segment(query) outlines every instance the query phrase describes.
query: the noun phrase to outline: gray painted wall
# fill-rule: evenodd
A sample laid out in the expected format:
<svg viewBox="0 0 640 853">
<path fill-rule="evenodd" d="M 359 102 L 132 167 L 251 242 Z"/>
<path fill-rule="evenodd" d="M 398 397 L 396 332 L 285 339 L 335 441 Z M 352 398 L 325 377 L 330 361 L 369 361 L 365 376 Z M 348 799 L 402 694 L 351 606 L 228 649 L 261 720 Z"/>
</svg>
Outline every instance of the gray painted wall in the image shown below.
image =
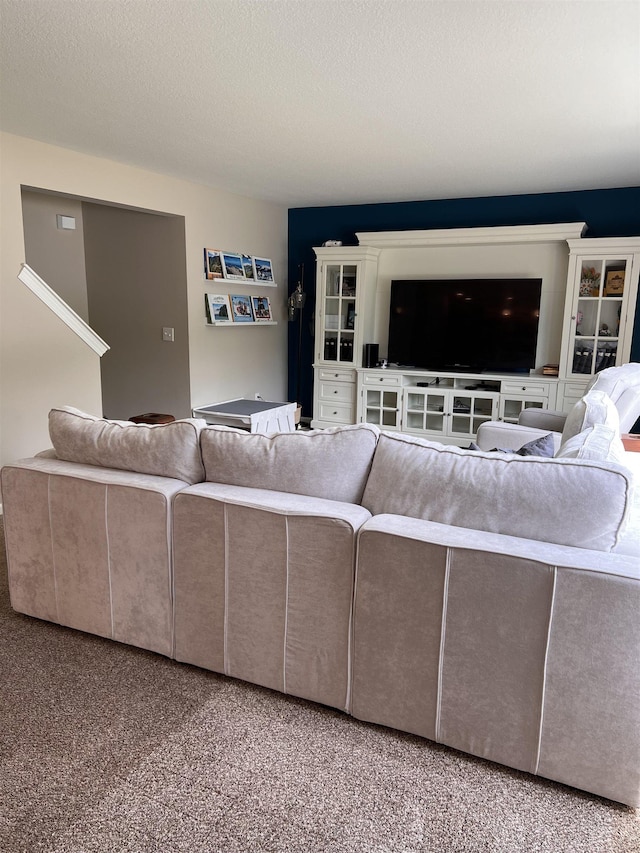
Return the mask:
<svg viewBox="0 0 640 853">
<path fill-rule="evenodd" d="M 26 262 L 84 321 L 88 323 L 88 308 L 82 214 L 82 205 L 79 200 L 53 194 L 47 194 L 22 188 L 22 204 Z M 62 230 L 57 227 L 56 214 L 74 217 L 76 221 L 76 230 Z"/>
<path fill-rule="evenodd" d="M 184 218 L 151 214 L 122 208 L 84 202 L 83 208 L 89 313 L 92 328 L 112 346 L 101 361 L 103 415 L 108 418 L 123 419 L 146 412 L 170 413 L 177 417 L 190 417 L 190 391 L 185 236 Z M 171 343 L 162 340 L 162 327 L 174 327 L 176 340 Z"/>
</svg>

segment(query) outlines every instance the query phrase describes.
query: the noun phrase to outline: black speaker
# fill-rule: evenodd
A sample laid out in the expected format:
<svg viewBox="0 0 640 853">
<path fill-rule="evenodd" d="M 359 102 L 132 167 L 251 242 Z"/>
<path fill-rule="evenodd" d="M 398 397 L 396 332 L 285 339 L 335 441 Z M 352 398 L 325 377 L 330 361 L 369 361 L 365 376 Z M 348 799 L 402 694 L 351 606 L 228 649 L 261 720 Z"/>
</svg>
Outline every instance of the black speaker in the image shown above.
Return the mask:
<svg viewBox="0 0 640 853">
<path fill-rule="evenodd" d="M 376 367 L 379 359 L 379 344 L 369 343 L 364 345 L 363 360 L 363 366 L 366 368 Z"/>
</svg>

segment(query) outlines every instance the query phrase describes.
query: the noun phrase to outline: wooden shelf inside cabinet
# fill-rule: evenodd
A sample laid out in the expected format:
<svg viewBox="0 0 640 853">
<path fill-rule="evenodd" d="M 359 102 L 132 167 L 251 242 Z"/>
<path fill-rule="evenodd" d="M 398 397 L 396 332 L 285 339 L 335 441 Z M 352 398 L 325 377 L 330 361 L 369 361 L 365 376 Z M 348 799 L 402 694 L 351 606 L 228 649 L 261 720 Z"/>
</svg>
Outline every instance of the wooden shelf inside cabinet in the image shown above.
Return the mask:
<svg viewBox="0 0 640 853">
<path fill-rule="evenodd" d="M 225 321 L 209 322 L 205 321 L 206 326 L 226 327 L 243 328 L 252 327 L 273 326 L 278 325 L 278 321 L 241 322 Z"/>
</svg>

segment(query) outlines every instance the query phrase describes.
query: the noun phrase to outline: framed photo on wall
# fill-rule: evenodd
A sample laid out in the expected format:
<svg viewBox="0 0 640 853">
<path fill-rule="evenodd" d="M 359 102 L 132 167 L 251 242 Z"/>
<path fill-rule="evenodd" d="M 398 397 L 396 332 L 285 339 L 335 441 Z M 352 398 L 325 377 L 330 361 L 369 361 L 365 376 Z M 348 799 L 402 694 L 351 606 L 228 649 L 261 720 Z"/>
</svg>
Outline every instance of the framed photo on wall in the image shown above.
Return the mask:
<svg viewBox="0 0 640 853">
<path fill-rule="evenodd" d="M 272 264 L 271 260 L 254 256 L 253 258 L 254 276 L 256 283 L 262 284 L 273 285 L 275 284 L 273 274 Z"/>
<path fill-rule="evenodd" d="M 254 279 L 253 259 L 250 255 L 242 254 L 241 256 L 245 277 L 250 280 Z"/>
<path fill-rule="evenodd" d="M 205 299 L 207 314 L 207 319 L 209 323 L 233 323 L 229 296 L 225 294 L 220 294 L 206 293 Z"/>
<path fill-rule="evenodd" d="M 246 278 L 241 254 L 225 252 L 221 252 L 222 265 L 224 272 L 224 277 L 228 279 L 241 280 L 245 280 Z"/>
<path fill-rule="evenodd" d="M 241 322 L 254 322 L 254 318 L 252 308 L 250 296 L 240 295 L 231 295 L 231 301 L 233 321 L 238 323 Z"/>
<path fill-rule="evenodd" d="M 204 267 L 205 279 L 210 280 L 223 278 L 223 271 L 221 259 L 221 254 L 219 250 L 213 250 L 206 248 L 204 250 Z"/>
<path fill-rule="evenodd" d="M 254 317 L 256 323 L 263 322 L 271 322 L 273 318 L 272 317 L 271 307 L 269 298 L 265 296 L 252 296 L 251 298 Z"/>
</svg>

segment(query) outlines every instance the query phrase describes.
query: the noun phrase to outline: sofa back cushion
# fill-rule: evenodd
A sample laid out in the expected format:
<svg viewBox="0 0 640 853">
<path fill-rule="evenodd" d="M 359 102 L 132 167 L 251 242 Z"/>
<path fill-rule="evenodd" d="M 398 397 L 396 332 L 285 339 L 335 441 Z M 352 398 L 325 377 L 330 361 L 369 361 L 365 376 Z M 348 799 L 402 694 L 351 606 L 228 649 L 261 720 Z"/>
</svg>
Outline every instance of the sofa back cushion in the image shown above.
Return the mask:
<svg viewBox="0 0 640 853">
<path fill-rule="evenodd" d="M 609 551 L 614 547 L 626 524 L 632 489 L 632 476 L 623 466 L 573 459 L 557 459 L 477 452 L 402 435 L 382 434 L 379 440 L 362 503 L 373 514 L 392 513 L 463 527 L 596 550 Z"/>
<path fill-rule="evenodd" d="M 299 431 L 269 435 L 256 434 L 221 426 L 209 426 L 202 430 L 200 437 L 206 480 L 211 482 L 287 492 L 360 504 L 379 434 L 378 428 L 370 425 L 361 424 L 308 432 Z"/>
<path fill-rule="evenodd" d="M 618 412 L 613 402 L 605 392 L 597 390 L 591 390 L 580 399 L 573 407 L 567 416 L 562 433 L 561 446 L 567 441 L 573 437 L 597 424 L 601 424 L 619 432 L 619 417 Z"/>
<path fill-rule="evenodd" d="M 62 460 L 178 479 L 190 484 L 203 481 L 204 473 L 199 444 L 199 432 L 205 424 L 205 420 L 185 419 L 159 425 L 136 424 L 126 421 L 109 420 L 89 415 L 70 406 L 52 410 L 49 415 L 49 433 L 57 457 Z"/>
</svg>

